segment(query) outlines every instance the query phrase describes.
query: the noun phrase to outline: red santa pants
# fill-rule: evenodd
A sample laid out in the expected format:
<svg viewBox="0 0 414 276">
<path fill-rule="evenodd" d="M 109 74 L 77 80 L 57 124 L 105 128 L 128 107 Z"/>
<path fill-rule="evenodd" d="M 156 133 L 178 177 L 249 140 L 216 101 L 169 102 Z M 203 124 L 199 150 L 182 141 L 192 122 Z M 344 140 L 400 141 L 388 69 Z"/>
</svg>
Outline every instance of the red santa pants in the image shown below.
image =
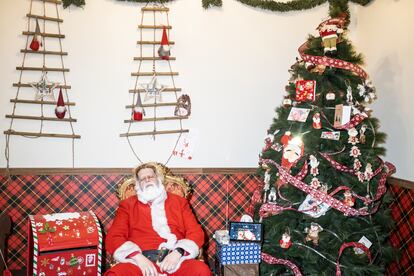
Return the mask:
<svg viewBox="0 0 414 276">
<path fill-rule="evenodd" d="M 157 270 L 160 274 L 172 275 L 177 276 L 186 276 L 190 275 L 195 276 L 211 276 L 212 274 L 208 266 L 204 262 L 197 260 L 191 259 L 189 260 L 185 260 L 181 265 L 179 269 L 174 273 L 170 274 L 160 271 L 158 266 L 154 263 Z M 129 263 L 119 263 L 106 272 L 103 276 L 141 276 L 143 275 L 139 267 L 133 264 Z"/>
</svg>

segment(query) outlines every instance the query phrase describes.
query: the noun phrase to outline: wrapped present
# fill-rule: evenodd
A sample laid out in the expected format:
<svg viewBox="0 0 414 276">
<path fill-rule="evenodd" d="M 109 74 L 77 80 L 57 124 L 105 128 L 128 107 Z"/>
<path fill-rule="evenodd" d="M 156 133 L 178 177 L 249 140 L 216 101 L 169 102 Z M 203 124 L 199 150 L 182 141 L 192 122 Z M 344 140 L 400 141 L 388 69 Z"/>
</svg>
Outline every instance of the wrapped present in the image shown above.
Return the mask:
<svg viewBox="0 0 414 276">
<path fill-rule="evenodd" d="M 315 99 L 316 81 L 314 80 L 299 80 L 297 81 L 296 82 L 296 101 L 302 102 L 307 101 L 314 101 Z"/>
<path fill-rule="evenodd" d="M 228 245 L 224 245 L 217 243 L 216 246 L 217 251 L 216 253 L 218 261 L 221 265 L 244 264 L 255 264 L 260 263 L 261 259 L 261 247 L 260 243 L 250 242 L 235 242 L 231 241 Z"/>
<path fill-rule="evenodd" d="M 98 221 L 93 211 L 87 212 L 60 213 L 43 215 L 29 215 L 28 240 L 28 256 L 27 261 L 28 275 L 90 275 L 101 275 L 102 249 L 102 232 Z"/>
</svg>

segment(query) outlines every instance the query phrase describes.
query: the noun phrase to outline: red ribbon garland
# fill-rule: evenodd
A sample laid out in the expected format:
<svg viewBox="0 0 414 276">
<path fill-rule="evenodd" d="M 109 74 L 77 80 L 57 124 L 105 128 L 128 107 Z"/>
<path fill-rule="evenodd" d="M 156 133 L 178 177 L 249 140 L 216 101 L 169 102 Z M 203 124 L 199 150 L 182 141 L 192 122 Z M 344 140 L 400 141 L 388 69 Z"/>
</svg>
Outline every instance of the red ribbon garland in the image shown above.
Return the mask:
<svg viewBox="0 0 414 276">
<path fill-rule="evenodd" d="M 319 64 L 332 67 L 348 70 L 356 74 L 361 77 L 361 78 L 366 79 L 368 78 L 368 74 L 359 66 L 350 62 L 345 61 L 324 56 L 314 56 L 307 54 L 305 54 L 305 52 L 308 48 L 308 42 L 306 42 L 300 46 L 298 50 L 301 57 L 304 61 L 309 62 L 315 64 Z"/>
<path fill-rule="evenodd" d="M 269 264 L 275 264 L 288 266 L 293 272 L 295 276 L 302 276 L 302 274 L 298 267 L 293 262 L 289 261 L 290 260 L 276 258 L 266 253 L 262 252 L 261 255 L 263 261 Z"/>
<path fill-rule="evenodd" d="M 364 251 L 368 257 L 370 264 L 372 260 L 370 251 L 369 250 L 364 244 L 357 242 L 350 242 L 348 243 L 342 244 L 340 248 L 339 253 L 336 264 L 336 276 L 341 276 L 340 265 L 339 260 L 342 254 L 343 250 L 349 247 L 356 247 Z"/>
<path fill-rule="evenodd" d="M 338 200 L 327 194 L 315 189 L 303 182 L 289 174 L 289 172 L 272 160 L 266 159 L 261 161 L 266 164 L 271 164 L 277 167 L 279 171 L 279 176 L 284 179 L 289 183 L 299 189 L 310 195 L 314 198 L 329 205 L 329 206 L 342 212 L 347 216 L 365 216 L 373 213 L 377 210 L 375 208 L 369 212 L 364 207 L 358 210 L 351 207 Z M 383 193 L 385 193 L 386 189 L 385 185 L 386 179 L 393 171 L 394 166 L 390 163 L 385 164 L 388 168 L 388 171 L 383 173 L 381 177 L 375 200 L 381 197 Z M 391 167 L 387 166 L 391 165 Z"/>
</svg>

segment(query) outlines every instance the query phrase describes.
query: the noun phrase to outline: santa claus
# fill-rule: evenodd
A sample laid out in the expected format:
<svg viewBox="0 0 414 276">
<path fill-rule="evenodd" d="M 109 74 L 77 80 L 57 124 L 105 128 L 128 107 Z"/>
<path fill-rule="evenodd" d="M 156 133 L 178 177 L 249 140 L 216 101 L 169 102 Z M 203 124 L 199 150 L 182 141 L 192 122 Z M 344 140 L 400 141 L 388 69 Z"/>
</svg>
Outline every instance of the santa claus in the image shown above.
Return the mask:
<svg viewBox="0 0 414 276">
<path fill-rule="evenodd" d="M 133 196 L 121 201 L 112 225 L 106 237 L 106 249 L 118 263 L 105 273 L 105 275 L 171 275 L 212 275 L 207 265 L 201 261 L 195 260 L 204 241 L 204 233 L 193 214 L 186 199 L 176 195 L 166 192 L 163 183 L 163 175 L 159 175 L 155 167 L 148 164 L 144 164 L 135 169 L 136 189 L 137 196 Z"/>
</svg>

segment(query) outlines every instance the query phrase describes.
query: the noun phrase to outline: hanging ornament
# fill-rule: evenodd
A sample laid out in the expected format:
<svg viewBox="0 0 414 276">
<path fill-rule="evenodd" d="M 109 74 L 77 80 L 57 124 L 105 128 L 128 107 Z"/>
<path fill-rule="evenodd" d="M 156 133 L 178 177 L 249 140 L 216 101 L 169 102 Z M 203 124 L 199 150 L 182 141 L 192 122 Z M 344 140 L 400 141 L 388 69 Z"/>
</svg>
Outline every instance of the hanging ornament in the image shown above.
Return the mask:
<svg viewBox="0 0 414 276">
<path fill-rule="evenodd" d="M 306 239 L 305 237 L 306 242 L 311 241 L 312 241 L 315 246 L 317 246 L 319 241 L 319 233 L 324 230 L 323 229 L 319 224 L 312 222 L 310 228 L 306 227 L 305 229 L 305 233 L 307 233 Z"/>
<path fill-rule="evenodd" d="M 346 190 L 344 193 L 344 198 L 343 203 L 350 207 L 353 207 L 355 203 L 355 198 L 352 197 L 352 194 L 350 190 Z"/>
<path fill-rule="evenodd" d="M 300 205 L 298 209 L 298 211 L 300 211 L 314 218 L 317 218 L 326 214 L 327 211 L 331 208 L 328 204 L 321 201 L 313 197 L 312 195 L 308 194 L 305 199 Z M 328 189 L 327 185 L 323 184 L 319 185 L 319 180 L 315 182 L 313 188 L 317 187 L 316 182 L 319 186 L 320 186 L 319 191 L 326 194 Z"/>
<path fill-rule="evenodd" d="M 339 104 L 335 106 L 334 124 L 334 128 L 339 128 L 341 127 L 350 121 L 351 115 L 351 106 L 344 106 L 343 104 Z"/>
<path fill-rule="evenodd" d="M 361 155 L 360 149 L 356 146 L 352 146 L 350 153 L 350 156 L 356 158 Z"/>
<path fill-rule="evenodd" d="M 356 173 L 358 179 L 360 182 L 364 182 L 365 180 L 365 174 L 363 172 L 359 171 Z"/>
<path fill-rule="evenodd" d="M 296 82 L 296 101 L 302 102 L 307 101 L 314 101 L 315 99 L 316 81 L 314 80 L 299 80 L 297 81 Z"/>
<path fill-rule="evenodd" d="M 163 30 L 161 44 L 158 50 L 159 57 L 164 60 L 169 60 L 170 56 L 170 47 L 165 26 L 163 26 Z"/>
<path fill-rule="evenodd" d="M 158 84 L 157 76 L 154 74 L 152 77 L 151 81 L 148 84 L 140 85 L 145 91 L 144 101 L 146 102 L 147 101 L 153 98 L 160 102 L 162 99 L 161 93 L 165 90 L 166 87 Z"/>
<path fill-rule="evenodd" d="M 348 130 L 348 136 L 349 134 L 348 143 L 349 143 L 353 145 L 355 145 L 360 142 L 359 141 L 357 137 L 358 133 L 358 131 L 354 128 L 352 128 Z"/>
<path fill-rule="evenodd" d="M 137 94 L 137 99 L 135 104 L 133 108 L 132 115 L 132 119 L 135 121 L 142 121 L 143 117 L 144 115 L 145 117 L 145 110 L 142 103 L 141 97 L 141 93 L 139 91 Z"/>
<path fill-rule="evenodd" d="M 336 96 L 334 92 L 330 91 L 328 92 L 327 92 L 325 96 L 326 100 L 333 101 L 331 100 L 335 100 Z"/>
<path fill-rule="evenodd" d="M 309 159 L 310 161 L 310 167 L 311 165 L 310 173 L 311 175 L 316 176 L 319 174 L 318 168 L 319 164 L 319 162 L 315 156 L 314 155 L 310 155 Z"/>
<path fill-rule="evenodd" d="M 321 120 L 320 113 L 318 112 L 314 114 L 312 119 L 313 121 L 313 128 L 316 129 L 321 129 L 322 125 L 321 127 Z"/>
<path fill-rule="evenodd" d="M 290 169 L 296 161 L 297 161 L 303 156 L 304 150 L 304 145 L 302 140 L 298 137 L 293 138 L 288 136 L 290 138 L 285 138 L 286 134 L 282 137 L 281 141 L 284 146 L 283 151 L 281 166 L 285 168 Z"/>
<path fill-rule="evenodd" d="M 367 163 L 364 174 L 365 179 L 368 181 L 370 181 L 373 176 L 372 165 L 371 163 Z"/>
<path fill-rule="evenodd" d="M 350 85 L 349 86 L 349 81 L 346 82 L 347 89 L 346 96 L 346 100 L 348 104 L 349 105 L 353 105 L 353 100 L 352 89 Z"/>
<path fill-rule="evenodd" d="M 38 51 L 41 46 L 43 46 L 41 40 L 41 34 L 39 25 L 38 20 L 37 18 L 36 21 L 36 25 L 34 35 L 29 47 L 34 51 Z"/>
<path fill-rule="evenodd" d="M 292 106 L 292 101 L 289 96 L 285 96 L 283 102 L 282 101 L 283 107 L 288 108 Z"/>
<path fill-rule="evenodd" d="M 371 81 L 365 80 L 363 84 L 358 84 L 357 88 L 359 92 L 359 96 L 363 97 L 363 98 L 366 103 L 371 103 L 375 98 L 376 100 L 376 92 L 374 87 L 373 86 Z"/>
<path fill-rule="evenodd" d="M 359 159 L 355 158 L 354 161 L 353 168 L 355 171 L 359 171 L 359 170 L 362 166 L 361 161 L 360 163 Z"/>
<path fill-rule="evenodd" d="M 284 233 L 283 232 L 282 237 L 279 242 L 281 248 L 288 249 L 292 244 L 291 240 L 290 231 L 288 231 Z"/>
<path fill-rule="evenodd" d="M 277 197 L 277 195 L 275 187 L 271 187 L 270 192 L 267 199 L 268 199 L 268 203 L 276 203 Z"/>
<path fill-rule="evenodd" d="M 270 149 L 273 143 L 274 137 L 275 136 L 271 134 L 267 134 L 264 140 L 264 145 L 265 143 L 263 150 L 262 148 L 262 152 L 266 151 L 266 150 Z"/>
<path fill-rule="evenodd" d="M 308 116 L 310 112 L 310 109 L 308 108 L 304 108 L 292 107 L 288 116 L 287 120 L 291 121 L 306 122 Z"/>
<path fill-rule="evenodd" d="M 270 177 L 271 179 L 270 169 L 268 169 L 265 171 L 264 178 L 264 189 L 265 191 L 269 190 L 270 186 Z"/>
<path fill-rule="evenodd" d="M 280 143 L 276 143 L 272 145 L 271 148 L 276 151 L 279 152 L 283 149 L 283 147 Z"/>
<path fill-rule="evenodd" d="M 314 189 L 318 189 L 321 185 L 319 179 L 315 177 L 313 177 L 310 183 L 310 186 Z"/>
<path fill-rule="evenodd" d="M 64 102 L 62 91 L 61 87 L 59 93 L 58 98 L 57 105 L 55 109 L 55 114 L 57 118 L 62 119 L 64 118 L 66 113 L 67 109 Z"/>
<path fill-rule="evenodd" d="M 174 115 L 179 117 L 183 117 L 190 116 L 191 112 L 191 100 L 189 96 L 190 95 L 185 94 L 183 95 L 182 95 L 178 98 L 176 107 L 175 108 Z"/>
<path fill-rule="evenodd" d="M 362 238 L 357 242 L 363 244 L 368 250 L 371 247 L 372 243 L 371 241 L 364 236 L 362 236 Z M 365 253 L 362 249 L 355 247 L 354 246 L 354 250 L 355 254 L 360 255 L 364 254 Z"/>
<path fill-rule="evenodd" d="M 333 140 L 338 141 L 340 138 L 340 132 L 338 131 L 324 131 L 321 133 L 321 137 L 322 139 Z"/>
<path fill-rule="evenodd" d="M 366 140 L 365 132 L 367 128 L 367 125 L 363 124 L 360 129 L 359 135 L 361 136 L 359 138 L 361 143 L 364 144 L 365 144 Z"/>
<path fill-rule="evenodd" d="M 38 100 L 43 100 L 44 98 L 45 97 L 49 97 L 54 100 L 54 97 L 53 90 L 60 84 L 58 83 L 49 82 L 46 71 L 43 71 L 41 77 L 39 81 L 35 83 L 29 83 L 36 91 L 35 99 Z"/>
</svg>

